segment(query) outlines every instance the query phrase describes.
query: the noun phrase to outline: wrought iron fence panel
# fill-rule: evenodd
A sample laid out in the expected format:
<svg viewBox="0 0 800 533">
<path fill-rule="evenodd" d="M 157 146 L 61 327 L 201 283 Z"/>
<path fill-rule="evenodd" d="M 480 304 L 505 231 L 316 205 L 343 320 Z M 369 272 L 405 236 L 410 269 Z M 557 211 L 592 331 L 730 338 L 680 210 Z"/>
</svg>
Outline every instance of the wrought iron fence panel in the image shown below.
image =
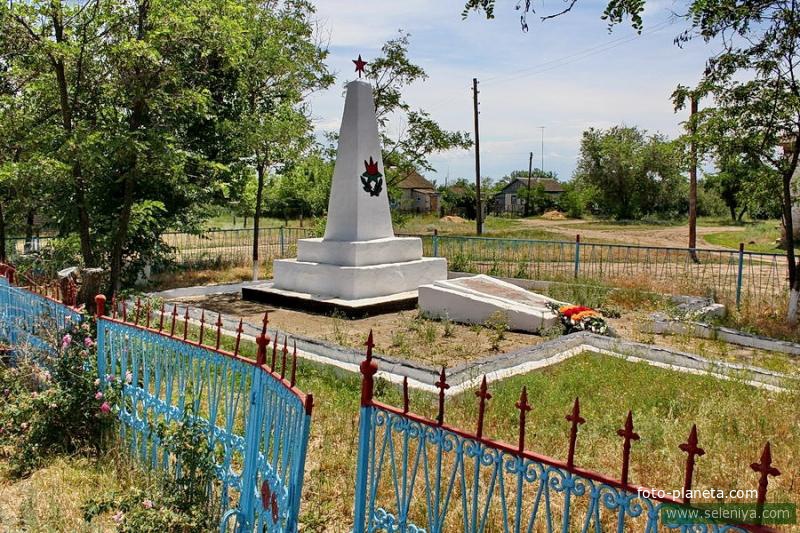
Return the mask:
<svg viewBox="0 0 800 533">
<path fill-rule="evenodd" d="M 52 336 L 66 328 L 69 322 L 78 323 L 82 318 L 81 313 L 76 310 L 48 297 L 34 293 L 24 289 L 10 285 L 6 277 L 0 276 L 0 339 L 11 346 L 17 346 L 26 345 L 41 349 L 51 350 L 55 348 L 51 343 L 51 339 L 44 335 L 43 327 L 53 328 Z"/>
<path fill-rule="evenodd" d="M 263 364 L 112 318 L 100 317 L 98 321 L 98 370 L 103 379 L 120 383 L 123 397 L 119 414 L 121 438 L 131 454 L 147 467 L 162 470 L 173 476 L 181 476 L 181 466 L 161 443 L 159 427 L 180 423 L 187 415 L 207 426 L 208 447 L 214 452 L 216 484 L 208 489 L 208 494 L 221 518 L 221 531 L 296 531 L 310 420 L 311 404 L 306 396 Z"/>
<path fill-rule="evenodd" d="M 408 379 L 403 381 L 403 407 L 397 408 L 374 400 L 373 396 L 378 365 L 372 357 L 373 337 L 370 332 L 365 360 L 361 364 L 362 384 L 354 510 L 354 533 L 377 532 L 439 533 L 453 531 L 476 533 L 567 532 L 640 531 L 651 533 L 666 531 L 742 532 L 749 531 L 775 531 L 758 523 L 745 525 L 717 522 L 687 523 L 696 457 L 706 452 L 698 446 L 696 427 L 692 427 L 686 442 L 678 446 L 686 457 L 682 498 L 661 497 L 657 491 L 634 485 L 629 476 L 631 445 L 641 437 L 635 432 L 631 411 L 617 434 L 622 440 L 621 476 L 617 479 L 575 466 L 575 456 L 579 426 L 585 422 L 577 398 L 566 420 L 570 423 L 568 459 L 563 462 L 526 449 L 526 415 L 532 409 L 524 387 L 516 405 L 519 423 L 518 443 L 513 445 L 485 437 L 484 422 L 488 402 L 492 397 L 485 377 L 475 394 L 478 405 L 475 430 L 466 430 L 445 424 L 446 391 L 449 387 L 444 368 L 434 386 L 439 390 L 438 412 L 435 421 L 409 411 Z M 768 442 L 759 461 L 749 467 L 758 474 L 758 497 L 755 508 L 764 510 L 769 477 L 781 474 L 773 465 Z"/>
</svg>

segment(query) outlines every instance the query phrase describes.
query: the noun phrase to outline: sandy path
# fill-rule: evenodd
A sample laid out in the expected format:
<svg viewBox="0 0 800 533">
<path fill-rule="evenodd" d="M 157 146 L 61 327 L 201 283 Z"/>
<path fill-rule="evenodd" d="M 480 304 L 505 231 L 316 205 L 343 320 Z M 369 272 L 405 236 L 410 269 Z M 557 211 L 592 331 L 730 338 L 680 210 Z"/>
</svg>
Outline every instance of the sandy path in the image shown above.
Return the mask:
<svg viewBox="0 0 800 533">
<path fill-rule="evenodd" d="M 524 219 L 520 221 L 523 226 L 534 227 L 563 235 L 573 240 L 576 234 L 580 234 L 582 239 L 589 241 L 601 241 L 664 247 L 687 247 L 689 230 L 688 225 L 676 226 L 666 226 L 661 229 L 655 229 L 651 227 L 619 226 L 612 228 L 592 228 L 598 223 L 581 220 L 560 220 L 556 221 L 540 219 Z M 697 227 L 698 237 L 698 248 L 705 249 L 721 248 L 719 246 L 710 244 L 703 239 L 703 235 L 729 231 L 741 231 L 742 227 L 732 226 L 720 226 L 704 227 Z"/>
</svg>

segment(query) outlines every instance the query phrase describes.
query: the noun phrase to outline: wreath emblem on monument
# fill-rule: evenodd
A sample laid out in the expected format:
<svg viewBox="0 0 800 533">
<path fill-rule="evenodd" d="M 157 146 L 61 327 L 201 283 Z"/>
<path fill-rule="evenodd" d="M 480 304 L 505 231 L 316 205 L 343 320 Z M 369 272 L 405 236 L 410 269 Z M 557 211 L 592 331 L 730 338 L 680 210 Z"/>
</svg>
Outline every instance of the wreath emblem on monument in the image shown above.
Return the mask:
<svg viewBox="0 0 800 533">
<path fill-rule="evenodd" d="M 373 161 L 371 155 L 368 163 L 365 159 L 364 163 L 367 170 L 361 175 L 361 180 L 364 190 L 374 197 L 379 196 L 382 190 L 383 182 L 382 175 L 379 171 L 377 162 Z"/>
</svg>

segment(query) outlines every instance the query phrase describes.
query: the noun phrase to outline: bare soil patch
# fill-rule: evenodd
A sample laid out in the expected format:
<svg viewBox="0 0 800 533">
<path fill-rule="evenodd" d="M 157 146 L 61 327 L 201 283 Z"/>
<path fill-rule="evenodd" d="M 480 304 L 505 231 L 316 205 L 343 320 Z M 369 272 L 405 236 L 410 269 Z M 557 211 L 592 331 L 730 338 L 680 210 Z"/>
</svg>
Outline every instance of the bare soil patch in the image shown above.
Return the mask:
<svg viewBox="0 0 800 533">
<path fill-rule="evenodd" d="M 400 358 L 415 360 L 434 366 L 452 367 L 491 353 L 506 353 L 522 347 L 541 343 L 548 339 L 537 335 L 505 331 L 501 333 L 502 323 L 497 328 L 464 325 L 422 318 L 416 310 L 381 315 L 358 320 L 349 320 L 335 316 L 317 315 L 273 307 L 260 303 L 243 301 L 239 294 L 225 294 L 170 300 L 178 303 L 185 303 L 211 311 L 241 317 L 247 322 L 261 325 L 265 311 L 269 311 L 270 324 L 280 330 L 307 337 L 323 340 L 362 351 L 368 335 L 372 329 L 377 353 Z"/>
</svg>

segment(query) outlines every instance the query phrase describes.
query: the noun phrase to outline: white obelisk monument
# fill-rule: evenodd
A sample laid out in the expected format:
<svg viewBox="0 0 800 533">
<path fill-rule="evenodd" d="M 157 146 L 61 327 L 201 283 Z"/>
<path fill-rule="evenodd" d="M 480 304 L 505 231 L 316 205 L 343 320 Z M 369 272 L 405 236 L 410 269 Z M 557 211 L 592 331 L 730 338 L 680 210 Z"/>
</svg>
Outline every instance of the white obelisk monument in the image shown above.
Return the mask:
<svg viewBox="0 0 800 533">
<path fill-rule="evenodd" d="M 418 238 L 400 238 L 394 236 L 391 219 L 388 192 L 380 145 L 371 84 L 358 80 L 348 84 L 330 197 L 326 230 L 323 238 L 298 240 L 298 255 L 297 259 L 275 260 L 273 264 L 274 279 L 272 283 L 243 290 L 245 298 L 322 310 L 331 308 L 375 310 L 392 310 L 416 305 L 418 286 L 447 278 L 447 267 L 445 258 L 422 258 L 422 241 Z"/>
</svg>

